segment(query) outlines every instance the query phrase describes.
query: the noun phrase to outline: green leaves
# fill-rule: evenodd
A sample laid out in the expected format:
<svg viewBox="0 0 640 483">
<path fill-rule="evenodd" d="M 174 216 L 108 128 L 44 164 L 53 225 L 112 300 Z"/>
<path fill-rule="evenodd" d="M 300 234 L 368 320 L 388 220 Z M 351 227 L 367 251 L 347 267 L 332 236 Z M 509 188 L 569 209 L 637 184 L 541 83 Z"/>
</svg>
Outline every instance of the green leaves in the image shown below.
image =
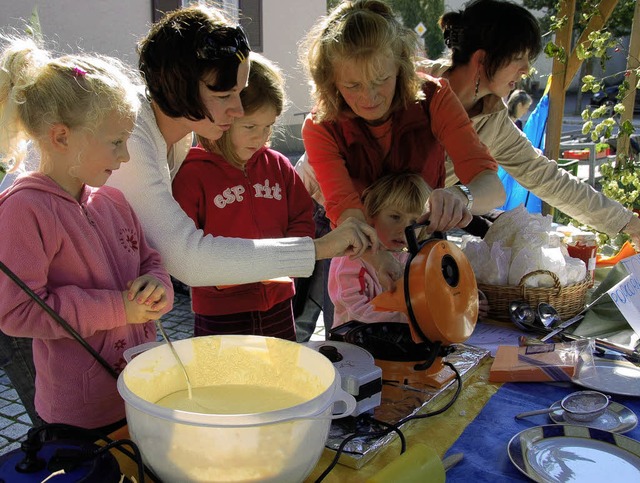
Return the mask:
<svg viewBox="0 0 640 483">
<path fill-rule="evenodd" d="M 548 57 L 554 58 L 563 63 L 566 63 L 567 59 L 567 55 L 565 50 L 554 43 L 554 42 L 550 41 L 545 45 L 544 52 Z"/>
</svg>

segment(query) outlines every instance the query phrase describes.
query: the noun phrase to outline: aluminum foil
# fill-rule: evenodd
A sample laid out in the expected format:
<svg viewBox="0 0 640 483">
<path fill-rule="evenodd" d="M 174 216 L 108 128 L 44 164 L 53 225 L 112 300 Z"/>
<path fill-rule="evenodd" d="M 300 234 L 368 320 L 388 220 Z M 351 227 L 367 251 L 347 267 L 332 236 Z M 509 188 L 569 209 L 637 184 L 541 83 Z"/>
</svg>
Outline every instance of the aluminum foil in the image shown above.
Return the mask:
<svg viewBox="0 0 640 483">
<path fill-rule="evenodd" d="M 399 382 L 383 381 L 381 405 L 374 410 L 373 419 L 394 424 L 409 416 L 434 411 L 445 405 L 453 395 L 458 383 L 455 379 L 442 387 L 434 388 L 421 383 L 403 384 Z M 379 451 L 398 437 L 394 431 L 384 436 L 366 436 L 358 437 L 347 443 L 339 460 L 341 464 L 357 469 L 361 468 Z M 364 414 L 357 417 L 348 417 L 333 421 L 325 447 L 335 452 L 346 438 L 355 433 L 374 433 L 383 431 L 387 429 Z M 478 366 L 482 360 L 490 354 L 488 350 L 457 343 L 455 352 L 446 357 L 445 361 L 452 363 L 463 378 Z"/>
</svg>

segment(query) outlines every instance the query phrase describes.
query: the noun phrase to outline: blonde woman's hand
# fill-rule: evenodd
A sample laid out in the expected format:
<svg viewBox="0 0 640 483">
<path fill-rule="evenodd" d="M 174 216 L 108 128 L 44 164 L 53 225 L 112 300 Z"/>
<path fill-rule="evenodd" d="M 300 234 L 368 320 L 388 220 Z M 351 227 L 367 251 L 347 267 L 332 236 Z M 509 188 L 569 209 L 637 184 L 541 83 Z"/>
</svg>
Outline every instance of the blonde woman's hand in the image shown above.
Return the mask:
<svg viewBox="0 0 640 483">
<path fill-rule="evenodd" d="M 417 222 L 429 221 L 428 230 L 430 232 L 439 231 L 443 232 L 451 229 L 457 227 L 461 228 L 467 226 L 472 221 L 472 213 L 466 208 L 467 200 L 462 193 L 458 194 L 452 189 L 438 189 L 433 190 L 425 207 L 425 213 Z"/>
<path fill-rule="evenodd" d="M 314 240 L 316 255 L 316 260 L 331 258 L 338 256 L 343 256 L 360 257 L 368 251 L 377 252 L 379 245 L 379 241 L 375 229 L 363 221 L 352 217 L 342 222 L 340 225 L 327 234 L 320 238 Z"/>
</svg>

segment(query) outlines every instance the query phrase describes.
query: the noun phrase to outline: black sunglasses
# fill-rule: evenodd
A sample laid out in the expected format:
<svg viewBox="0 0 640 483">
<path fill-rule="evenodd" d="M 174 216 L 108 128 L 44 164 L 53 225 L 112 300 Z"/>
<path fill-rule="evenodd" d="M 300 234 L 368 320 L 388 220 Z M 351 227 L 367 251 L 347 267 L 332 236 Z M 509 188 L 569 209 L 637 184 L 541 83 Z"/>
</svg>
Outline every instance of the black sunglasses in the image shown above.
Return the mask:
<svg viewBox="0 0 640 483">
<path fill-rule="evenodd" d="M 206 60 L 217 60 L 235 56 L 241 62 L 247 59 L 250 51 L 250 47 L 245 33 L 241 27 L 222 27 L 214 30 L 205 35 L 196 50 L 196 58 Z"/>
</svg>

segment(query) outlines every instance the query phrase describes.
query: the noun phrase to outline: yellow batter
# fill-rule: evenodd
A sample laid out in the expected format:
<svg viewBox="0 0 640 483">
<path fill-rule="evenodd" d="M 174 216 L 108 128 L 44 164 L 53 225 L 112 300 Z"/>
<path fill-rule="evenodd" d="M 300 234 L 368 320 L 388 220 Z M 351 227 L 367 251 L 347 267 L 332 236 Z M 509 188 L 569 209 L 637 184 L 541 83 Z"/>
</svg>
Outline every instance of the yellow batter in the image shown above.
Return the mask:
<svg viewBox="0 0 640 483">
<path fill-rule="evenodd" d="M 181 390 L 168 395 L 156 402 L 157 405 L 171 409 L 208 414 L 252 414 L 278 410 L 291 407 L 304 402 L 309 399 L 278 388 L 264 386 L 239 384 L 237 385 L 218 385 L 192 388 L 192 398 L 189 398 L 188 390 Z"/>
</svg>

